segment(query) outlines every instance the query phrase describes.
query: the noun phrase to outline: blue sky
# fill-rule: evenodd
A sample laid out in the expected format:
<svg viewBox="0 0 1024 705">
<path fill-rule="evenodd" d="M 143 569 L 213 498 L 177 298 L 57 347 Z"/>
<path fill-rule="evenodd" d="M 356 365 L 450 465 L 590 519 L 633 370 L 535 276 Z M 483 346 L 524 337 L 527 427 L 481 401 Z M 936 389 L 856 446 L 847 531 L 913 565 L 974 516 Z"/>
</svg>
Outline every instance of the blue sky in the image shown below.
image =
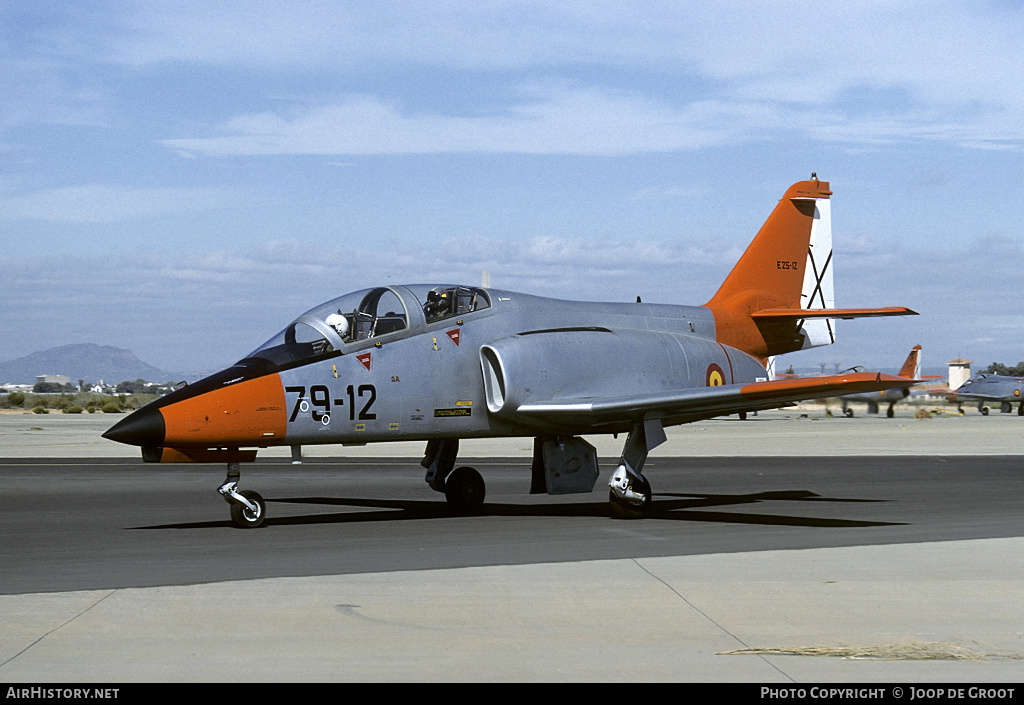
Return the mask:
<svg viewBox="0 0 1024 705">
<path fill-rule="evenodd" d="M 66 343 L 95 342 L 129 348 L 149 363 L 174 372 L 228 365 L 264 341 L 300 312 L 334 296 L 382 282 L 478 281 L 486 269 L 496 287 L 567 298 L 700 304 L 710 297 L 789 184 L 815 173 L 832 184 L 837 306 L 905 305 L 922 312 L 915 318 L 839 321 L 839 344 L 782 357 L 781 364 L 896 370 L 911 347 L 921 343 L 926 367 L 963 355 L 979 366 L 1024 360 L 1024 245 L 1020 228 L 1024 183 L 1024 5 L 1020 2 L 874 2 L 810 4 L 803 2 L 219 2 L 33 1 L 0 6 L 0 361 Z"/>
</svg>

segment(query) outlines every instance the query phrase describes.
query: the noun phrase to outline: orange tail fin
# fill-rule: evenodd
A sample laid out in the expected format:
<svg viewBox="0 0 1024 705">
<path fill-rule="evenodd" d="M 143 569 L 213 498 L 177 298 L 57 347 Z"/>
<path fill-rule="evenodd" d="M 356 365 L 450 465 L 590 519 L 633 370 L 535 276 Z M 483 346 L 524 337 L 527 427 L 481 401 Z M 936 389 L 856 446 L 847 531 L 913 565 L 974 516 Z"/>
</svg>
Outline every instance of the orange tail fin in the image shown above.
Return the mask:
<svg viewBox="0 0 1024 705">
<path fill-rule="evenodd" d="M 916 345 L 911 351 L 903 366 L 900 371 L 898 376 L 909 379 L 920 379 L 920 359 L 919 354 L 921 349 L 921 345 Z"/>
<path fill-rule="evenodd" d="M 797 182 L 790 187 L 715 295 L 706 305 L 714 314 L 718 341 L 763 358 L 803 348 L 803 337 L 798 338 L 796 326 L 790 323 L 758 325 L 750 315 L 760 310 L 803 309 L 801 297 L 812 229 L 819 199 L 827 201 L 831 194 L 828 183 L 815 180 Z M 828 267 L 831 261 L 823 261 L 821 267 Z"/>
<path fill-rule="evenodd" d="M 814 177 L 790 187 L 715 295 L 705 306 L 713 312 L 717 340 L 761 359 L 806 348 L 830 344 L 836 340 L 831 319 L 914 314 L 911 310 L 901 307 L 866 309 L 835 309 L 833 298 L 831 218 L 829 184 Z"/>
</svg>

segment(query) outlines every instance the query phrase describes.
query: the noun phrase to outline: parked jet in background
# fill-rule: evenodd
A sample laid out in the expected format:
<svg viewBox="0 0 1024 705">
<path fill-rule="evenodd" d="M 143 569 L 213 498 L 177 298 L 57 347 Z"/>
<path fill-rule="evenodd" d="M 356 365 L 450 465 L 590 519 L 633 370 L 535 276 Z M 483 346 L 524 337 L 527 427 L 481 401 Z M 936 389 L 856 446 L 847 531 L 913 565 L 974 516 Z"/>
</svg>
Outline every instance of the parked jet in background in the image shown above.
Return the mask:
<svg viewBox="0 0 1024 705">
<path fill-rule="evenodd" d="M 649 451 L 666 440 L 664 427 L 718 416 L 778 407 L 788 402 L 906 386 L 907 379 L 867 372 L 799 379 L 768 381 L 764 361 L 770 356 L 834 342 L 833 319 L 914 314 L 909 308 L 835 309 L 832 303 L 830 189 L 815 177 L 790 187 L 716 294 L 703 306 L 564 301 L 472 286 L 391 285 L 354 292 L 311 309 L 230 368 L 171 393 L 128 416 L 103 434 L 105 438 L 142 447 L 143 460 L 157 462 L 227 462 L 228 476 L 219 491 L 230 505 L 233 522 L 242 527 L 260 526 L 267 512 L 259 493 L 238 490 L 241 462 L 254 460 L 259 447 L 291 446 L 294 458 L 305 444 L 340 443 L 350 445 L 402 440 L 425 440 L 426 482 L 459 510 L 473 509 L 484 500 L 484 483 L 476 469 L 454 466 L 460 439 L 522 436 L 535 438 L 532 492 L 591 492 L 599 474 L 595 448 L 579 437 L 588 434 L 628 434 L 608 491 L 614 513 L 641 515 L 651 503 L 651 485 L 641 471 Z"/>
<path fill-rule="evenodd" d="M 849 418 L 854 417 L 854 410 L 848 406 L 850 402 L 862 402 L 867 404 L 869 414 L 878 414 L 880 404 L 888 403 L 887 417 L 894 418 L 894 404 L 910 395 L 911 385 L 896 387 L 872 393 L 846 395 L 840 398 L 844 415 Z M 908 379 L 920 381 L 920 345 L 916 345 L 911 351 L 899 372 L 897 376 Z"/>
<path fill-rule="evenodd" d="M 968 380 L 953 392 L 950 399 L 958 404 L 959 411 L 963 414 L 962 403 L 967 402 L 977 402 L 978 410 L 984 415 L 988 415 L 989 411 L 986 402 L 1000 402 L 1002 413 L 1011 413 L 1013 402 L 1019 402 L 1018 415 L 1024 416 L 1024 378 L 1018 378 L 988 373 L 979 373 Z"/>
</svg>

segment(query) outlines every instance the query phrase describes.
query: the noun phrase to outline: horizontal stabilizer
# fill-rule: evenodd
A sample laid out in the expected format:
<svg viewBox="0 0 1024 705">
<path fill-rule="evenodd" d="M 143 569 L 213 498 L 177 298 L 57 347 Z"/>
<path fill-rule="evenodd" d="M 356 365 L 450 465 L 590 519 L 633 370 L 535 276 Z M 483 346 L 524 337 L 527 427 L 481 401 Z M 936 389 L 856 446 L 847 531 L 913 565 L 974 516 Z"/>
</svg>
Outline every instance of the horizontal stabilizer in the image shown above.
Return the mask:
<svg viewBox="0 0 1024 705">
<path fill-rule="evenodd" d="M 918 315 L 917 311 L 904 307 L 882 307 L 884 308 L 860 309 L 841 308 L 818 309 L 766 309 L 754 312 L 749 315 L 755 320 L 797 320 L 813 318 L 845 319 L 847 320 L 857 318 L 914 315 Z"/>
</svg>

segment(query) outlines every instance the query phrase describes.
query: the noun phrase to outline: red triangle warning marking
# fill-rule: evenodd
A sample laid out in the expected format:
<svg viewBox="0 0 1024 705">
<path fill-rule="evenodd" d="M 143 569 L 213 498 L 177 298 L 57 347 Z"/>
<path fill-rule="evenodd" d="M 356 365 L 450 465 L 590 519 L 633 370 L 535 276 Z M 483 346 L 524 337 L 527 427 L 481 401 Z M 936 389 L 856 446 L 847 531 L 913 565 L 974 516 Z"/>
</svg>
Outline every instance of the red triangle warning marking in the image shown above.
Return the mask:
<svg viewBox="0 0 1024 705">
<path fill-rule="evenodd" d="M 457 347 L 460 343 L 460 338 L 461 330 L 457 328 L 445 332 L 448 336 Z"/>
<path fill-rule="evenodd" d="M 365 353 L 356 356 L 359 361 L 367 370 L 371 370 L 371 353 Z"/>
</svg>

